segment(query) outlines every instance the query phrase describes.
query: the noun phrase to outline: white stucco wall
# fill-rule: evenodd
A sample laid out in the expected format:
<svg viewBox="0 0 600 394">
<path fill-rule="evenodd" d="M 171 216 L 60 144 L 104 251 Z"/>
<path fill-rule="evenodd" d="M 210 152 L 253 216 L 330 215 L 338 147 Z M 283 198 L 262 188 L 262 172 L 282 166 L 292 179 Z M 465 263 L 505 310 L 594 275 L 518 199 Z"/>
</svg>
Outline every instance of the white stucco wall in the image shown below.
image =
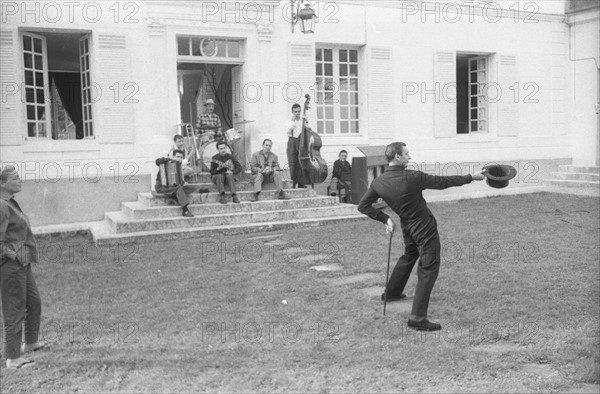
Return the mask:
<svg viewBox="0 0 600 394">
<path fill-rule="evenodd" d="M 63 4 L 45 1 L 21 9 L 22 2 L 2 2 L 2 31 L 17 37 L 20 30 L 36 31 L 91 32 L 93 41 L 100 35 L 113 35 L 126 37 L 128 80 L 104 78 L 103 100 L 94 106 L 95 119 L 104 115 L 104 123 L 109 122 L 115 92 L 109 87 L 119 82 L 119 106 L 130 91 L 122 90 L 128 82 L 137 89 L 126 109 L 131 113 L 122 129 L 132 134 L 129 141 L 107 141 L 103 128 L 96 128 L 94 140 L 58 141 L 35 141 L 23 139 L 18 145 L 1 142 L 8 130 L 0 130 L 0 160 L 40 169 L 36 179 L 56 176 L 50 171 L 60 167 L 66 182 L 71 175 L 84 181 L 95 174 L 82 172 L 100 169 L 102 176 L 112 182 L 117 168 L 121 175 L 134 173 L 151 187 L 155 172 L 154 159 L 163 155 L 172 143 L 173 126 L 179 122 L 179 98 L 177 88 L 177 35 L 217 36 L 243 40 L 244 53 L 240 91 L 234 92 L 245 119 L 255 121 L 245 126 L 251 151 L 258 150 L 263 138 L 271 138 L 284 165 L 287 139 L 282 125 L 289 118 L 292 102 L 304 102 L 304 92 L 295 92 L 294 85 L 302 80 L 289 56 L 290 44 L 355 48 L 359 54 L 359 72 L 361 133 L 357 135 L 323 135 L 322 156 L 331 164 L 341 149 L 347 149 L 352 157 L 360 154 L 356 147 L 362 145 L 384 145 L 394 140 L 406 141 L 416 162 L 479 162 L 537 159 L 571 159 L 578 164 L 593 164 L 597 154 L 598 116 L 593 112 L 598 93 L 598 69 L 592 58 L 598 59 L 598 8 L 577 19 L 568 19 L 564 14 L 564 1 L 519 1 L 482 3 L 478 8 L 467 2 L 458 7 L 456 2 L 384 1 L 360 1 L 316 2 L 319 17 L 314 34 L 291 33 L 288 1 L 243 2 L 200 2 L 149 0 L 136 2 L 121 2 L 118 9 L 113 2 L 79 2 L 75 9 L 63 7 L 61 19 L 49 4 Z M 518 114 L 515 118 L 515 136 L 500 136 L 498 131 L 502 120 L 498 104 L 489 104 L 489 134 L 436 136 L 435 114 L 438 103 L 448 99 L 443 95 L 430 93 L 436 84 L 435 51 L 489 54 L 488 81 L 501 83 L 503 98 L 517 100 Z M 384 63 L 372 60 L 372 48 L 381 48 L 390 54 L 389 86 L 377 92 L 369 83 Z M 499 80 L 501 56 L 515 56 L 517 72 L 512 80 Z M 26 135 L 24 107 L 19 101 L 15 108 L 1 105 L 2 114 L 12 111 L 17 113 L 16 130 Z M 16 70 L 13 82 L 21 83 L 20 42 L 14 47 Z M 385 119 L 380 119 L 383 103 L 391 109 Z M 125 198 L 129 185 L 122 183 L 119 198 Z M 418 86 L 419 92 L 408 94 L 407 85 Z M 389 129 L 381 130 L 381 124 L 390 124 Z M 314 123 L 314 109 L 308 113 Z"/>
<path fill-rule="evenodd" d="M 600 102 L 600 7 L 573 15 L 570 19 L 570 72 L 572 76 L 570 99 L 570 139 L 573 156 L 573 163 L 580 165 L 598 165 L 598 140 L 600 116 L 598 113 Z"/>
</svg>

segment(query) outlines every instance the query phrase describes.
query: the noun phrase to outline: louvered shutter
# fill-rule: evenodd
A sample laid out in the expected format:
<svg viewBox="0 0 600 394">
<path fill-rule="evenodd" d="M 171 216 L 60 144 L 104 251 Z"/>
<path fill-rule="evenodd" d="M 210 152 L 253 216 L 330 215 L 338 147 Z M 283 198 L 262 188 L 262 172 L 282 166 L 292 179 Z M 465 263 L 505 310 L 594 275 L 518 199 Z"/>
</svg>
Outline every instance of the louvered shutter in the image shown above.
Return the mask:
<svg viewBox="0 0 600 394">
<path fill-rule="evenodd" d="M 427 86 L 428 90 L 436 89 L 434 104 L 434 137 L 441 138 L 456 136 L 457 130 L 456 75 L 456 53 L 453 51 L 436 51 L 434 54 L 434 77 L 433 86 Z M 432 96 L 427 94 L 427 99 L 430 100 Z"/>
<path fill-rule="evenodd" d="M 315 65 L 315 47 L 313 43 L 289 43 L 288 50 L 288 82 L 287 89 L 285 93 L 288 100 L 297 102 L 301 104 L 304 100 L 304 95 L 315 91 L 316 78 Z M 298 93 L 292 86 L 302 90 Z"/>
<path fill-rule="evenodd" d="M 17 123 L 17 115 L 21 109 L 17 107 L 20 105 L 23 86 L 20 81 L 22 80 L 21 76 L 17 74 L 17 69 L 16 62 L 19 57 L 17 53 L 19 46 L 17 42 L 17 31 L 3 30 L 0 33 L 0 85 L 2 89 L 0 101 L 0 145 L 4 146 L 11 145 L 21 145 L 23 142 L 24 131 L 18 129 Z"/>
<path fill-rule="evenodd" d="M 498 123 L 498 128 L 497 135 L 502 137 L 517 136 L 518 132 L 519 110 L 518 99 L 515 99 L 515 91 L 510 89 L 518 82 L 517 63 L 516 55 L 500 55 L 499 60 L 499 67 L 498 82 L 502 90 L 502 96 L 498 104 L 499 108 Z M 517 94 L 523 93 L 520 85 Z"/>
<path fill-rule="evenodd" d="M 93 37 L 92 70 L 92 83 L 99 87 L 99 94 L 94 105 L 94 134 L 100 143 L 124 143 L 133 142 L 134 128 L 133 110 L 139 97 L 139 86 L 131 77 L 130 56 L 127 50 L 127 36 L 101 33 Z"/>
<path fill-rule="evenodd" d="M 394 93 L 393 89 L 394 83 L 391 50 L 388 48 L 370 48 L 368 62 L 369 74 L 368 95 L 369 121 L 368 134 L 369 138 L 394 138 Z"/>
</svg>

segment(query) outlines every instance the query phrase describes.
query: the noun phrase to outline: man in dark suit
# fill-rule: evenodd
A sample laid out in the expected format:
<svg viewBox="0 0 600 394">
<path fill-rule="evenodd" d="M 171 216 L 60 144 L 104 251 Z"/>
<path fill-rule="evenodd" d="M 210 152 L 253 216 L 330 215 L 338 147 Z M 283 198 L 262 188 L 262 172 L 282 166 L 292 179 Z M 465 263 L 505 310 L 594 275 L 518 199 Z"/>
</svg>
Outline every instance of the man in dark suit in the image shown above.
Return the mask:
<svg viewBox="0 0 600 394">
<path fill-rule="evenodd" d="M 473 180 L 484 180 L 483 172 L 461 176 L 434 176 L 418 171 L 405 169 L 411 157 L 405 144 L 400 141 L 387 146 L 385 154 L 390 167 L 383 175 L 375 179 L 358 205 L 358 210 L 371 218 L 386 224 L 386 232 L 393 232 L 394 224 L 388 215 L 372 206 L 381 197 L 400 218 L 405 246 L 405 253 L 398 261 L 393 271 L 382 299 L 397 300 L 404 298 L 403 291 L 416 261 L 420 258 L 418 269 L 418 280 L 411 315 L 408 321 L 408 327 L 419 330 L 436 331 L 441 329 L 441 324 L 430 322 L 427 317 L 430 295 L 438 275 L 440 263 L 440 240 L 435 219 L 422 196 L 423 189 L 444 189 L 469 183 Z"/>
</svg>

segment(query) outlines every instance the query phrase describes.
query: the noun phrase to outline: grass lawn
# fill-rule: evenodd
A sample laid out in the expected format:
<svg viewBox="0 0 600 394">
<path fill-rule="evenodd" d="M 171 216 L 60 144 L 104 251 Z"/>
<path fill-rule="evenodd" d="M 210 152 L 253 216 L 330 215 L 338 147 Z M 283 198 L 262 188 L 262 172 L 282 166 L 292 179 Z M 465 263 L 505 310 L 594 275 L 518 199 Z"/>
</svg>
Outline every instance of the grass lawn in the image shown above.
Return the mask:
<svg viewBox="0 0 600 394">
<path fill-rule="evenodd" d="M 35 356 L 37 366 L 21 371 L 1 369 L 1 393 L 36 392 L 350 392 L 598 392 L 600 380 L 599 292 L 600 288 L 600 215 L 598 198 L 542 193 L 429 204 L 438 221 L 443 248 L 441 271 L 429 307 L 430 319 L 442 323 L 442 332 L 422 334 L 405 328 L 417 276 L 415 271 L 407 286 L 408 300 L 389 304 L 384 318 L 379 298 L 385 279 L 388 241 L 382 224 L 369 220 L 344 226 L 330 225 L 282 232 L 97 248 L 84 238 L 40 240 L 43 261 L 33 268 L 43 301 L 42 338 L 52 345 Z M 401 255 L 401 240 L 396 232 L 392 253 L 392 264 Z M 311 266 L 339 263 L 337 271 L 316 271 Z"/>
</svg>

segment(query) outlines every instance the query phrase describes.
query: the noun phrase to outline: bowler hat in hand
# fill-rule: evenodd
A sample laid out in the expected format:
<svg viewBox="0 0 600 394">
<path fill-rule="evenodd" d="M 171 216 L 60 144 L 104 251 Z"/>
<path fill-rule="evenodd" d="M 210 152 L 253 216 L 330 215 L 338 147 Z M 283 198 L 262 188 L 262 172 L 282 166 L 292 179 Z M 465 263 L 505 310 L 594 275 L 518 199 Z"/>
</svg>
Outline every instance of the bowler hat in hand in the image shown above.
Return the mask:
<svg viewBox="0 0 600 394">
<path fill-rule="evenodd" d="M 509 182 L 509 180 L 514 178 L 517 173 L 516 169 L 512 166 L 508 165 L 499 165 L 492 165 L 484 167 L 484 170 L 486 170 L 486 180 L 487 184 L 491 187 L 498 188 L 503 188 L 507 186 Z"/>
</svg>

